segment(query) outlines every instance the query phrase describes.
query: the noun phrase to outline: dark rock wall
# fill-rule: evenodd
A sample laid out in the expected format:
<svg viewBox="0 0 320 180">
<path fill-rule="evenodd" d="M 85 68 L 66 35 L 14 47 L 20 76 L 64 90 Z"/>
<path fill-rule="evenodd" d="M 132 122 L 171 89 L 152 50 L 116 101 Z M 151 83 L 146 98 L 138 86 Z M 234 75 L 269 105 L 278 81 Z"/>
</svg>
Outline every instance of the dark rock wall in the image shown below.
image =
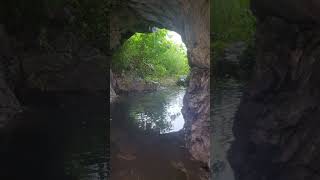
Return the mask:
<svg viewBox="0 0 320 180">
<path fill-rule="evenodd" d="M 37 89 L 49 91 L 90 90 L 106 90 L 108 87 L 106 83 L 109 68 L 108 57 L 105 50 L 97 44 L 101 39 L 94 39 L 84 38 L 88 35 L 78 28 L 77 24 L 72 21 L 83 21 L 75 9 L 62 3 L 56 7 L 48 8 L 49 4 L 54 5 L 41 0 L 36 0 L 34 4 L 19 0 L 14 0 L 9 3 L 1 2 L 0 24 L 3 31 L 7 33 L 7 38 L 0 43 L 7 45 L 0 48 L 1 54 L 7 58 L 4 62 L 6 74 L 8 75 L 7 82 L 14 91 L 19 94 L 26 89 Z M 105 40 L 104 44 L 108 44 Z M 4 54 L 9 54 L 10 56 Z"/>
<path fill-rule="evenodd" d="M 32 51 L 27 51 L 23 53 L 24 57 L 22 61 L 24 69 L 24 74 L 27 88 L 38 89 L 49 91 L 66 91 L 89 90 L 100 90 L 102 91 L 107 89 L 106 79 L 108 74 L 108 58 L 101 50 L 92 46 L 87 42 L 80 41 L 78 36 L 70 32 L 62 32 L 53 39 L 46 43 L 46 45 L 36 52 Z"/>
<path fill-rule="evenodd" d="M 8 85 L 5 79 L 5 74 L 2 73 L 3 68 L 4 69 L 2 64 L 0 64 L 0 129 L 6 125 L 11 119 L 15 117 L 15 115 L 21 111 L 20 107 L 21 108 L 19 103 L 15 95 L 11 89 Z M 0 60 L 2 60 L 1 57 Z"/>
<path fill-rule="evenodd" d="M 44 4 L 40 3 L 33 4 L 27 3 L 26 10 L 24 1 L 20 1 L 22 12 L 21 16 L 14 13 L 15 3 L 4 4 L 1 8 L 8 7 L 8 12 L 1 11 L 1 20 L 5 25 L 11 37 L 9 41 L 12 45 L 13 56 L 0 63 L 4 70 L 0 70 L 2 74 L 0 81 L 4 100 L 0 102 L 4 108 L 11 103 L 15 108 L 18 102 L 13 94 L 22 96 L 24 90 L 33 88 L 50 91 L 60 91 L 85 89 L 94 90 L 102 90 L 108 88 L 105 82 L 109 75 L 108 59 L 110 54 L 106 55 L 89 42 L 82 41 L 75 29 L 64 28 L 72 21 L 73 13 L 66 8 L 62 8 L 64 13 L 53 14 L 47 11 Z M 189 63 L 191 67 L 191 78 L 184 103 L 184 115 L 186 119 L 186 126 L 189 149 L 194 158 L 208 164 L 209 156 L 209 75 L 210 59 L 209 16 L 209 0 L 203 0 L 196 1 L 190 0 L 127 0 L 125 1 L 115 1 L 111 14 L 110 23 L 110 49 L 115 50 L 126 39 L 136 32 L 148 32 L 152 26 L 163 27 L 180 33 L 188 49 Z M 33 12 L 35 6 L 38 12 Z M 1 58 L 5 57 L 1 51 Z M 38 13 L 42 15 L 34 17 Z M 44 2 L 40 0 L 36 2 Z M 27 23 L 29 19 L 31 23 Z"/>
<path fill-rule="evenodd" d="M 87 40 L 81 36 L 82 32 L 71 23 L 71 17 L 81 21 L 81 17 L 75 17 L 75 11 L 70 11 L 71 7 L 64 7 L 63 2 L 59 7 L 62 13 L 50 13 L 54 8 L 48 8 L 43 0 L 37 0 L 32 3 L 19 0 L 1 1 L 0 26 L 0 127 L 4 124 L 12 119 L 16 113 L 20 112 L 20 105 L 21 101 L 30 89 L 50 91 L 77 91 L 88 90 L 93 91 L 102 90 L 106 91 L 108 87 L 106 83 L 108 78 L 108 54 L 93 40 Z"/>
<path fill-rule="evenodd" d="M 253 0 L 252 7 L 258 18 L 256 37 L 257 55 L 257 63 L 255 69 L 255 74 L 242 100 L 234 125 L 235 140 L 229 153 L 229 157 L 237 180 L 320 180 L 320 135 L 319 131 L 320 109 L 320 76 L 319 72 L 320 66 L 320 34 L 319 17 L 320 7 L 318 1 L 305 1 L 301 0 L 289 1 L 275 1 Z"/>
<path fill-rule="evenodd" d="M 210 15 L 209 10 L 210 5 L 208 0 L 201 0 L 197 1 L 187 0 L 163 0 L 159 1 L 153 0 L 128 0 L 124 2 L 116 2 L 112 5 L 114 9 L 111 13 L 111 23 L 110 28 L 111 36 L 110 47 L 115 50 L 126 39 L 136 32 L 150 32 L 150 28 L 154 26 L 170 29 L 179 33 L 187 47 L 188 51 L 189 63 L 191 67 L 191 72 L 190 83 L 184 101 L 183 113 L 186 121 L 185 129 L 187 133 L 186 135 L 190 151 L 194 158 L 208 164 L 209 156 L 210 141 L 209 116 L 209 106 L 210 102 L 209 93 L 210 55 L 210 38 L 209 19 Z"/>
<path fill-rule="evenodd" d="M 12 48 L 10 43 L 10 39 L 3 25 L 0 25 L 0 129 L 6 125 L 21 109 L 20 110 L 20 105 L 13 91 L 13 86 L 15 82 L 16 78 L 11 78 L 14 77 L 14 70 L 16 69 L 12 62 L 14 59 L 13 60 L 13 55 Z"/>
</svg>

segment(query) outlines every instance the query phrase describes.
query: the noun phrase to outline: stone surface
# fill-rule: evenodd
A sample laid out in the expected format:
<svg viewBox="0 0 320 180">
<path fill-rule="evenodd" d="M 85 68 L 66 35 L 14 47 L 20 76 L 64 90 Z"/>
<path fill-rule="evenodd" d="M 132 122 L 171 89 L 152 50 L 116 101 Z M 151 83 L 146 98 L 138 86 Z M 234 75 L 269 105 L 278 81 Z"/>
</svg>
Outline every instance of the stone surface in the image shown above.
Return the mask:
<svg viewBox="0 0 320 180">
<path fill-rule="evenodd" d="M 114 88 L 116 85 L 115 79 L 113 78 L 113 74 L 111 70 L 110 71 L 110 84 L 109 82 L 110 86 L 110 103 L 113 103 L 116 99 L 118 96 L 115 91 Z"/>
<path fill-rule="evenodd" d="M 182 111 L 185 121 L 186 138 L 188 143 L 187 145 L 190 149 L 191 154 L 193 155 L 195 159 L 208 163 L 210 156 L 210 121 L 208 121 L 207 117 L 210 117 L 210 96 L 209 92 L 210 86 L 210 80 L 209 78 L 210 74 L 209 70 L 205 71 L 201 69 L 194 69 L 191 73 L 189 85 L 188 89 L 184 98 L 184 106 Z"/>
<path fill-rule="evenodd" d="M 308 23 L 313 22 L 320 23 L 320 2 L 316 0 L 307 0 L 309 1 L 303 0 L 252 0 L 251 3 L 253 12 L 260 18 L 264 18 L 268 16 L 272 16 L 282 18 L 288 21 L 298 23 Z"/>
<path fill-rule="evenodd" d="M 18 101 L 15 95 L 7 82 L 11 74 L 9 69 L 10 65 L 9 60 L 10 62 L 10 57 L 12 56 L 11 52 L 12 52 L 10 44 L 10 40 L 9 37 L 4 28 L 4 26 L 0 25 L 0 129 L 4 127 L 17 113 L 21 111 L 20 103 Z"/>
<path fill-rule="evenodd" d="M 300 0 L 290 1 L 270 1 L 256 0 L 252 2 L 255 12 L 259 18 L 256 31 L 257 63 L 254 76 L 242 100 L 234 125 L 235 140 L 229 153 L 229 157 L 237 180 L 298 180 L 319 179 L 320 137 L 319 129 L 320 109 L 320 76 L 319 72 L 320 42 L 318 15 L 320 8 L 318 1 L 304 1 Z M 309 24 L 310 20 L 315 22 Z"/>
<path fill-rule="evenodd" d="M 106 78 L 108 67 L 107 57 L 99 50 L 89 45 L 83 45 L 73 33 L 63 33 L 50 43 L 49 48 L 41 52 L 25 52 L 25 58 L 22 60 L 24 68 L 26 81 L 28 88 L 34 88 L 49 91 L 95 90 L 107 90 Z"/>
<path fill-rule="evenodd" d="M 4 127 L 17 113 L 21 111 L 21 108 L 19 103 L 17 99 L 12 91 L 9 87 L 5 80 L 5 78 L 1 71 L 3 69 L 1 63 L 0 66 L 0 129 Z"/>
</svg>

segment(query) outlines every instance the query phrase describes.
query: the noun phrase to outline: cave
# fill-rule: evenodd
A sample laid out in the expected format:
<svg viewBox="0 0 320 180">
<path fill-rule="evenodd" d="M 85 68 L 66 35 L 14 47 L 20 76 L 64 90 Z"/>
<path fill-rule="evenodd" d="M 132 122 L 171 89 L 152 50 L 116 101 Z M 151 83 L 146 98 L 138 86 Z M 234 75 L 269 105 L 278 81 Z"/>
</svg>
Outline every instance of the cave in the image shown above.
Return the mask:
<svg viewBox="0 0 320 180">
<path fill-rule="evenodd" d="M 8 148 L 3 149 L 1 166 L 7 179 L 14 179 L 23 175 L 32 177 L 38 172 L 37 179 L 61 179 L 76 178 L 73 173 L 84 169 L 78 168 L 81 162 L 75 161 L 69 162 L 73 169 L 69 170 L 69 174 L 64 174 L 63 157 L 64 153 L 73 153 L 64 151 L 64 146 L 70 142 L 80 145 L 75 149 L 87 151 L 92 146 L 85 146 L 86 142 L 99 142 L 104 145 L 108 143 L 108 137 L 102 132 L 109 129 L 108 122 L 104 116 L 108 108 L 103 94 L 110 86 L 110 95 L 112 95 L 112 81 L 108 82 L 111 76 L 108 63 L 113 53 L 124 41 L 137 32 L 150 32 L 149 27 L 167 28 L 180 34 L 188 50 L 188 59 L 191 70 L 189 83 L 184 98 L 182 111 L 185 121 L 185 143 L 192 158 L 208 170 L 209 164 L 210 133 L 209 118 L 210 101 L 209 94 L 210 58 L 209 1 L 205 0 L 195 2 L 190 0 L 172 1 L 167 0 L 161 1 L 106 1 L 104 5 L 97 1 L 80 1 L 84 4 L 62 4 L 38 0 L 36 6 L 17 0 L 10 3 L 3 2 L 0 30 L 1 46 L 0 94 L 2 111 L 0 116 L 1 126 L 2 142 L 9 143 Z M 91 153 L 101 155 L 98 165 L 99 172 L 95 172 L 95 176 L 103 178 L 111 174 L 108 168 L 107 174 L 103 169 L 111 167 L 105 162 L 108 157 L 108 149 L 98 146 L 99 152 Z M 41 109 L 52 110 L 59 110 L 51 115 L 44 113 L 33 113 L 38 116 L 25 116 L 29 109 L 29 102 Z M 77 133 L 83 134 L 83 142 L 78 140 L 64 139 L 64 134 Z M 85 120 L 91 118 L 100 120 L 98 124 Z M 69 108 L 78 113 L 65 114 Z M 93 126 L 98 126 L 100 131 L 92 131 Z M 14 170 L 21 170 L 22 174 L 13 174 Z M 26 158 L 17 166 L 16 165 L 20 158 Z M 16 123 L 22 123 L 22 127 L 15 127 Z M 84 167 L 90 170 L 90 162 Z"/>
<path fill-rule="evenodd" d="M 210 123 L 209 119 L 210 101 L 209 95 L 210 81 L 210 55 L 209 10 L 208 1 L 200 1 L 196 2 L 188 1 L 129 1 L 125 3 L 114 2 L 113 9 L 110 14 L 110 47 L 113 53 L 129 38 L 135 33 L 151 32 L 152 27 L 164 28 L 176 32 L 181 35 L 183 41 L 186 46 L 187 50 L 190 69 L 190 80 L 183 101 L 183 106 L 182 113 L 185 120 L 184 133 L 185 143 L 190 154 L 190 158 L 194 159 L 202 163 L 204 167 L 209 168 L 210 140 Z M 115 85 L 111 77 L 110 86 L 110 101 L 112 102 L 115 96 L 114 90 Z M 203 178 L 208 179 L 208 173 L 205 173 Z M 113 77 L 112 70 L 110 76 Z"/>
<path fill-rule="evenodd" d="M 210 99 L 209 91 L 210 85 L 210 59 L 209 0 L 192 0 L 143 0 L 107 1 L 102 5 L 91 0 L 90 8 L 85 3 L 80 12 L 86 12 L 85 18 L 69 4 L 62 7 L 49 1 L 38 0 L 32 4 L 21 0 L 14 0 L 9 2 L 1 1 L 0 46 L 0 122 L 1 144 L 11 145 L 1 149 L 1 171 L 6 179 L 18 179 L 30 177 L 41 179 L 71 179 L 72 175 L 60 175 L 64 170 L 60 159 L 65 150 L 57 142 L 69 143 L 61 137 L 72 130 L 87 129 L 93 125 L 87 121 L 70 121 L 70 119 L 95 118 L 99 119 L 99 131 L 79 131 L 84 137 L 80 141 L 71 141 L 81 144 L 75 149 L 89 148 L 86 142 L 93 142 L 89 139 L 95 134 L 103 146 L 98 148 L 104 161 L 98 165 L 99 170 L 111 165 L 105 163 L 107 156 L 105 130 L 109 128 L 105 115 L 108 108 L 106 102 L 113 101 L 114 95 L 111 73 L 108 64 L 113 53 L 121 46 L 124 41 L 137 32 L 149 32 L 151 27 L 165 28 L 179 33 L 187 47 L 189 64 L 191 68 L 191 78 L 184 97 L 182 112 L 185 120 L 185 142 L 188 151 L 193 158 L 208 168 L 210 149 L 214 152 L 214 147 L 210 147 Z M 320 180 L 319 169 L 319 86 L 319 43 L 320 3 L 315 0 L 306 1 L 300 0 L 251 0 L 251 9 L 257 19 L 255 48 L 257 57 L 253 76 L 246 88 L 233 124 L 234 141 L 228 154 L 228 158 L 233 169 L 236 180 Z M 36 113 L 27 119 L 36 121 L 27 121 L 19 116 L 30 107 L 25 104 L 31 100 L 39 108 L 50 110 L 58 107 L 59 111 L 49 114 Z M 61 95 L 47 96 L 42 92 L 67 92 L 73 94 L 81 94 L 81 103 L 77 103 L 80 99 L 76 96 L 67 98 Z M 78 113 L 76 118 L 71 114 L 64 114 L 69 107 Z M 18 128 L 13 125 L 18 121 L 24 125 Z M 94 20 L 88 24 L 86 14 Z M 106 100 L 103 93 L 110 94 L 110 98 Z M 79 162 L 72 162 L 73 166 L 79 166 Z M 106 174 L 97 174 L 100 178 L 104 178 Z M 92 33 L 90 26 L 99 34 Z M 62 123 L 68 123 L 62 129 Z M 100 108 L 93 108 L 92 103 Z M 48 129 L 53 133 L 48 136 Z M 72 172 L 80 170 L 74 168 Z"/>
<path fill-rule="evenodd" d="M 208 164 L 210 143 L 209 142 L 209 110 L 210 106 L 209 93 L 210 59 L 209 8 L 208 1 L 193 2 L 191 1 L 166 1 L 162 2 L 150 1 L 129 1 L 126 3 L 114 3 L 114 9 L 110 14 L 110 48 L 114 50 L 118 47 L 128 38 L 136 32 L 147 32 L 154 26 L 165 28 L 176 32 L 180 34 L 188 50 L 188 54 L 189 64 L 191 68 L 191 76 L 189 85 L 184 99 L 183 114 L 186 122 L 187 140 L 190 151 L 194 158 L 204 163 Z"/>
</svg>

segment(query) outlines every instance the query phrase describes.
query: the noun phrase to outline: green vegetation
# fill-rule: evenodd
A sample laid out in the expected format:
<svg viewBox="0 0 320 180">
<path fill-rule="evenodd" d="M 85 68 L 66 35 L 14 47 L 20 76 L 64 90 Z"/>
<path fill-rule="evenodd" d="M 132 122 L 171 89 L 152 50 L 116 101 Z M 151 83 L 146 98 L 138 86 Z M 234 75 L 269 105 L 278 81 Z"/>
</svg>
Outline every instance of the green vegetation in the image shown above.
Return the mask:
<svg viewBox="0 0 320 180">
<path fill-rule="evenodd" d="M 255 27 L 256 21 L 249 8 L 250 0 L 211 0 L 211 31 L 213 31 L 212 47 L 214 50 L 214 57 L 219 55 L 223 50 L 228 43 L 238 41 L 243 41 L 248 42 L 248 44 L 252 43 L 253 35 L 255 31 Z"/>
<path fill-rule="evenodd" d="M 182 75 L 188 75 L 189 69 L 186 51 L 182 44 L 178 45 L 171 40 L 167 38 L 168 30 L 162 29 L 158 29 L 155 32 L 146 34 L 141 33 L 137 33 L 127 40 L 123 45 L 115 54 L 111 65 L 113 70 L 118 73 L 127 72 L 134 72 L 140 77 L 146 80 L 159 80 L 164 78 L 177 76 Z"/>
</svg>

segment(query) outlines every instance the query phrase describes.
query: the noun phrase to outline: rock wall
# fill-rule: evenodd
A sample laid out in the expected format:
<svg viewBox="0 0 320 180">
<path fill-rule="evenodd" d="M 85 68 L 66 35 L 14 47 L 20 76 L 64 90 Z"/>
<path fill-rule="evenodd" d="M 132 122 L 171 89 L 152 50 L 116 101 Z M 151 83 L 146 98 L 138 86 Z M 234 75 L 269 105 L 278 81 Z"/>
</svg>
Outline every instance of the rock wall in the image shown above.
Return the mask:
<svg viewBox="0 0 320 180">
<path fill-rule="evenodd" d="M 8 2 L 0 2 L 1 6 L 0 21 L 0 123 L 10 121 L 20 110 L 20 104 L 23 98 L 28 94 L 28 90 L 34 89 L 48 91 L 99 91 L 108 89 L 107 83 L 108 75 L 108 57 L 96 41 L 101 41 L 98 39 L 85 39 L 82 31 L 77 28 L 76 24 L 71 22 L 71 19 L 79 21 L 83 18 L 79 16 L 74 9 L 61 3 L 58 8 L 62 11 L 52 12 L 57 7 L 47 8 L 44 4 L 45 1 L 39 0 L 31 4 L 21 0 L 15 0 Z M 49 3 L 47 5 L 54 5 Z"/>
<path fill-rule="evenodd" d="M 110 103 L 113 103 L 116 99 L 118 95 L 116 93 L 114 89 L 114 88 L 116 85 L 115 79 L 114 78 L 113 73 L 110 69 L 110 75 L 109 77 L 110 81 L 109 85 L 110 83 Z"/>
<path fill-rule="evenodd" d="M 154 26 L 165 28 L 178 32 L 181 36 L 188 49 L 189 64 L 191 67 L 191 72 L 190 83 L 184 101 L 183 113 L 186 121 L 185 127 L 188 147 L 194 158 L 208 164 L 210 148 L 209 110 L 210 101 L 209 94 L 210 55 L 210 15 L 209 10 L 210 6 L 208 0 L 201 0 L 197 1 L 187 0 L 129 0 L 120 2 L 114 2 L 113 6 L 114 10 L 111 13 L 111 22 L 110 29 L 111 35 L 110 48 L 115 49 L 126 39 L 136 32 L 147 32 L 151 30 L 150 28 Z"/>
<path fill-rule="evenodd" d="M 13 67 L 11 65 L 11 63 L 13 55 L 11 50 L 11 46 L 9 37 L 3 25 L 0 25 L 0 130 L 19 112 L 20 112 L 21 108 L 19 103 L 13 91 L 12 87 L 8 81 L 12 75 L 11 69 L 12 71 Z"/>
<path fill-rule="evenodd" d="M 0 2 L 1 5 L 0 22 L 6 29 L 9 35 L 8 42 L 11 46 L 11 51 L 13 56 L 9 58 L 9 63 L 12 67 L 5 67 L 6 71 L 10 71 L 10 76 L 7 81 L 14 91 L 18 94 L 27 89 L 38 89 L 50 91 L 106 90 L 108 87 L 106 81 L 108 78 L 108 57 L 106 53 L 108 39 L 106 38 L 108 30 L 106 15 L 109 7 L 109 1 L 92 1 L 70 2 L 66 3 L 62 1 L 56 2 L 51 2 L 44 0 L 37 0 L 31 3 L 21 0 L 13 0 L 9 2 Z M 94 11 L 88 10 L 96 8 Z M 99 25 L 103 27 L 98 28 Z"/>
<path fill-rule="evenodd" d="M 5 80 L 6 79 L 4 74 L 1 71 L 2 70 L 4 69 L 2 64 L 0 64 L 0 130 L 13 118 L 15 117 L 15 115 L 21 111 L 21 108 L 19 103 L 15 95 Z M 2 60 L 1 57 L 0 60 Z"/>
<path fill-rule="evenodd" d="M 108 73 L 108 57 L 100 50 L 92 46 L 87 42 L 81 42 L 76 34 L 69 32 L 60 32 L 54 39 L 47 42 L 45 47 L 41 47 L 37 52 L 31 51 L 22 52 L 24 57 L 22 61 L 24 69 L 24 75 L 27 88 L 38 89 L 49 91 L 77 91 L 81 90 L 104 91 L 107 89 L 107 85 L 106 81 Z"/>
<path fill-rule="evenodd" d="M 108 57 L 100 50 L 92 46 L 87 42 L 85 43 L 80 41 L 78 36 L 73 33 L 61 31 L 51 39 L 37 42 L 37 38 L 34 41 L 39 44 L 29 48 L 23 41 L 18 41 L 13 38 L 8 38 L 6 42 L 12 46 L 9 48 L 10 56 L 3 57 L 8 60 L 3 61 L 5 66 L 3 72 L 7 72 L 9 84 L 16 93 L 22 93 L 23 90 L 28 89 L 39 89 L 45 91 L 79 91 L 83 90 L 102 91 L 107 89 L 106 81 L 108 73 Z M 9 51 L 4 47 L 0 47 L 4 51 Z"/>
<path fill-rule="evenodd" d="M 255 69 L 255 74 L 242 100 L 234 125 L 235 140 L 229 153 L 229 157 L 237 180 L 320 180 L 320 135 L 319 131 L 320 107 L 320 65 L 319 61 L 320 53 L 320 28 L 319 19 L 320 5 L 318 1 L 309 1 L 297 0 L 291 1 L 283 0 L 277 1 L 255 0 L 251 3 L 253 10 L 258 18 L 256 37 L 257 55 L 257 63 Z"/>
</svg>

